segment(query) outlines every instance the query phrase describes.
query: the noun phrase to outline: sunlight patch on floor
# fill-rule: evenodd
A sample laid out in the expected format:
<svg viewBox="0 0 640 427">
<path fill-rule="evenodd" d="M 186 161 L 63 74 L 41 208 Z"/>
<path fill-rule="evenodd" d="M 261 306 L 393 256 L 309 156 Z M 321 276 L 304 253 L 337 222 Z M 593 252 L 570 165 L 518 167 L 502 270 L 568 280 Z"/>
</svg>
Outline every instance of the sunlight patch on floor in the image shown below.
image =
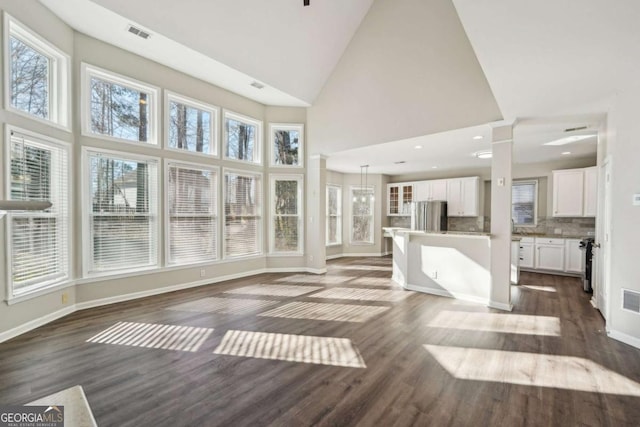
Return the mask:
<svg viewBox="0 0 640 427">
<path fill-rule="evenodd" d="M 343 270 L 350 271 L 348 270 L 369 271 L 386 271 L 390 272 L 393 268 L 391 266 L 387 266 L 365 265 L 337 265 L 328 267 L 328 270 Z"/>
<path fill-rule="evenodd" d="M 258 316 L 285 318 L 350 322 L 364 322 L 388 310 L 391 307 L 377 306 L 371 306 L 303 302 L 293 302 L 260 314 Z"/>
<path fill-rule="evenodd" d="M 280 285 L 260 284 L 258 285 L 253 285 L 230 290 L 225 292 L 228 294 L 237 294 L 258 295 L 273 296 L 294 297 L 299 296 L 325 288 L 321 287 L 288 285 Z"/>
<path fill-rule="evenodd" d="M 339 288 L 328 289 L 310 296 L 308 297 L 315 298 L 338 299 L 373 301 L 397 301 L 405 299 L 414 293 L 410 291 L 396 290 L 367 289 L 359 288 Z"/>
<path fill-rule="evenodd" d="M 168 310 L 208 313 L 229 314 L 240 315 L 266 308 L 281 302 L 279 301 L 230 298 L 224 298 L 208 297 L 168 307 Z"/>
<path fill-rule="evenodd" d="M 585 358 L 568 356 L 456 347 L 432 345 L 423 346 L 449 374 L 458 379 L 504 383 L 531 386 L 554 388 L 640 397 L 640 384 Z"/>
<path fill-rule="evenodd" d="M 438 313 L 426 326 L 432 327 L 478 331 L 505 333 L 537 335 L 550 336 L 560 336 L 561 332 L 560 321 L 558 317 L 530 315 L 488 313 L 461 311 L 451 311 L 445 310 Z"/>
<path fill-rule="evenodd" d="M 317 284 L 341 284 L 350 281 L 354 276 L 332 275 L 306 275 L 298 274 L 294 275 L 285 277 L 275 280 L 276 282 L 281 283 L 287 283 L 300 284 L 304 283 Z"/>
<path fill-rule="evenodd" d="M 174 325 L 139 323 L 131 322 L 119 322 L 102 332 L 88 339 L 87 342 L 94 343 L 110 344 L 130 346 L 184 351 L 193 352 L 197 351 L 206 339 L 214 330 L 210 328 L 206 328 Z"/>
<path fill-rule="evenodd" d="M 543 291 L 548 292 L 557 292 L 556 288 L 551 286 L 528 285 L 520 285 L 521 288 L 527 288 L 527 289 Z"/>
<path fill-rule="evenodd" d="M 366 368 L 364 361 L 351 340 L 342 338 L 323 337 L 233 330 L 229 330 L 225 335 L 219 346 L 214 350 L 214 354 L 246 357 L 336 366 L 359 368 Z"/>
</svg>

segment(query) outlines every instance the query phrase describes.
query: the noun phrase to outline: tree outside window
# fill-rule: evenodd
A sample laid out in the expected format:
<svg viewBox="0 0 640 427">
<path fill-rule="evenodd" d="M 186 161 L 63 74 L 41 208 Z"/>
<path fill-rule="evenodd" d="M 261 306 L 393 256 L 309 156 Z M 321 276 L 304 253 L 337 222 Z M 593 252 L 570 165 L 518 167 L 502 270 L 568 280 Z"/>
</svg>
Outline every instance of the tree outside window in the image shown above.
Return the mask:
<svg viewBox="0 0 640 427">
<path fill-rule="evenodd" d="M 271 134 L 271 166 L 288 166 L 299 167 L 303 165 L 303 125 L 270 124 Z"/>
</svg>

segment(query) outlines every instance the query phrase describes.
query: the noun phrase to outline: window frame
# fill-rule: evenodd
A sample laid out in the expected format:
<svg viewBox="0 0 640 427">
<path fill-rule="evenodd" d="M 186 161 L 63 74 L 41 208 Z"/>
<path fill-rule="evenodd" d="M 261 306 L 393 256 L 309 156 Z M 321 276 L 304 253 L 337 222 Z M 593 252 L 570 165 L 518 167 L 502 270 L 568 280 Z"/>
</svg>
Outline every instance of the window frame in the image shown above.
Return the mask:
<svg viewBox="0 0 640 427">
<path fill-rule="evenodd" d="M 163 193 L 164 201 L 164 242 L 165 266 L 170 268 L 206 264 L 211 264 L 219 261 L 222 259 L 220 251 L 221 246 L 220 241 L 221 232 L 220 209 L 219 197 L 220 193 L 219 189 L 220 185 L 220 167 L 200 163 L 180 161 L 173 159 L 164 159 L 164 189 Z M 170 260 L 170 219 L 168 190 L 169 186 L 169 170 L 171 166 L 176 166 L 187 169 L 190 168 L 210 172 L 216 174 L 216 185 L 213 192 L 216 198 L 215 203 L 215 209 L 213 216 L 215 221 L 216 243 L 216 258 L 208 260 L 200 260 L 192 262 L 177 262 L 172 263 Z"/>
<path fill-rule="evenodd" d="M 269 217 L 269 255 L 276 256 L 300 256 L 304 254 L 304 205 L 303 201 L 304 193 L 304 174 L 282 174 L 270 174 L 269 195 L 270 214 Z M 282 216 L 293 217 L 294 215 L 278 215 L 275 212 L 275 198 L 276 194 L 275 190 L 277 181 L 295 181 L 298 183 L 297 194 L 297 208 L 298 228 L 298 236 L 297 249 L 294 251 L 276 251 L 275 246 L 275 232 L 274 221 L 277 216 Z"/>
<path fill-rule="evenodd" d="M 130 273 L 158 270 L 162 267 L 161 260 L 162 256 L 163 240 L 161 220 L 162 199 L 164 195 L 160 179 L 161 167 L 161 159 L 157 157 L 123 151 L 112 150 L 89 146 L 83 146 L 81 150 L 82 195 L 81 202 L 82 228 L 82 278 L 89 278 L 115 276 Z M 91 173 L 89 160 L 92 153 L 97 153 L 109 156 L 118 156 L 123 159 L 156 162 L 156 199 L 155 204 L 156 210 L 155 214 L 156 222 L 155 229 L 157 240 L 155 264 L 141 267 L 129 267 L 121 269 L 97 270 L 92 270 L 93 253 L 92 249 L 93 241 L 93 231 L 90 224 L 90 218 L 92 213 L 91 202 Z"/>
<path fill-rule="evenodd" d="M 220 113 L 220 107 L 210 104 L 164 89 L 164 149 L 175 152 L 198 156 L 203 156 L 207 158 L 220 158 L 220 140 L 219 135 Z M 171 117 L 170 104 L 172 101 L 197 109 L 207 112 L 211 115 L 211 121 L 209 130 L 211 139 L 209 142 L 210 152 L 208 153 L 193 151 L 170 147 L 170 125 Z"/>
<path fill-rule="evenodd" d="M 350 245 L 359 246 L 368 246 L 375 245 L 375 185 L 359 186 L 361 185 L 351 185 L 350 188 L 350 207 L 349 211 L 350 215 L 349 234 L 349 241 Z M 365 189 L 371 191 L 374 197 L 370 203 L 372 203 L 370 217 L 371 215 L 372 220 L 370 228 L 371 228 L 371 241 L 353 241 L 354 223 L 354 200 L 353 202 L 354 195 L 354 191 Z"/>
<path fill-rule="evenodd" d="M 61 129 L 68 132 L 72 132 L 71 113 L 71 57 L 39 34 L 5 11 L 3 21 L 3 46 L 4 76 L 3 80 L 4 90 L 4 106 L 6 110 L 29 119 Z M 10 37 L 16 38 L 26 45 L 49 59 L 50 65 L 48 80 L 49 100 L 48 98 L 49 118 L 39 117 L 11 105 L 10 56 Z"/>
<path fill-rule="evenodd" d="M 246 165 L 263 165 L 263 121 L 225 109 L 223 109 L 221 125 L 222 129 L 222 141 L 220 145 L 221 156 L 224 160 Z M 256 143 L 254 149 L 254 157 L 253 161 L 244 160 L 231 158 L 226 155 L 228 139 L 227 120 L 228 118 L 248 124 L 256 126 Z"/>
<path fill-rule="evenodd" d="M 304 133 L 304 124 L 290 123 L 269 123 L 269 152 L 270 166 L 274 168 L 296 168 L 294 169 L 304 168 L 304 140 L 305 142 Z M 274 134 L 276 130 L 298 130 L 300 137 L 298 145 L 298 164 L 292 165 L 277 164 L 275 161 L 275 152 L 274 154 L 275 139 Z"/>
<path fill-rule="evenodd" d="M 160 88 L 138 80 L 101 68 L 97 66 L 82 62 L 81 67 L 81 135 L 88 137 L 145 147 L 161 148 L 160 137 L 160 116 L 159 112 L 160 108 L 159 103 Z M 149 98 L 147 102 L 149 107 L 148 118 L 148 130 L 147 141 L 137 141 L 98 133 L 94 133 L 91 129 L 91 89 L 90 87 L 91 77 L 95 77 L 106 82 L 122 86 L 142 92 L 147 93 Z"/>
<path fill-rule="evenodd" d="M 524 179 L 520 180 L 516 180 L 512 181 L 512 193 L 514 185 L 529 184 L 534 184 L 533 213 L 534 221 L 530 224 L 516 223 L 513 217 L 513 212 L 514 202 L 512 196 L 511 205 L 511 214 L 514 227 L 523 228 L 532 228 L 537 227 L 538 223 L 539 193 L 539 181 L 536 179 Z"/>
<path fill-rule="evenodd" d="M 343 244 L 342 227 L 343 207 L 342 198 L 342 186 L 335 184 L 326 184 L 326 221 L 325 244 L 327 247 L 336 246 L 340 246 Z M 337 241 L 334 243 L 329 243 L 329 219 L 331 215 L 329 211 L 329 191 L 331 187 L 337 190 L 338 211 L 335 216 L 337 219 L 336 229 L 336 233 Z"/>
<path fill-rule="evenodd" d="M 222 222 L 221 223 L 221 243 L 222 252 L 219 260 L 238 260 L 250 258 L 262 257 L 265 255 L 264 250 L 264 192 L 264 188 L 263 173 L 254 171 L 223 167 L 220 180 L 221 184 L 221 201 L 220 205 Z M 259 191 L 262 198 L 260 203 L 258 228 L 257 237 L 257 246 L 260 252 L 253 254 L 227 256 L 227 248 L 225 235 L 227 218 L 225 205 L 226 203 L 226 177 L 228 173 L 233 174 L 258 177 L 260 181 Z"/>
<path fill-rule="evenodd" d="M 67 212 L 66 225 L 67 232 L 66 239 L 66 273 L 64 277 L 44 281 L 40 286 L 28 285 L 22 292 L 14 293 L 12 274 L 13 270 L 11 261 L 13 256 L 12 239 L 12 213 L 8 212 L 6 216 L 5 261 L 6 282 L 5 295 L 5 300 L 10 304 L 21 300 L 30 298 L 73 285 L 72 273 L 74 266 L 74 261 L 72 247 L 74 232 L 72 225 L 73 214 L 71 201 L 73 197 L 72 173 L 74 168 L 73 163 L 72 144 L 41 134 L 10 125 L 5 125 L 4 152 L 4 163 L 6 174 L 11 172 L 11 133 L 18 133 L 35 140 L 34 144 L 61 149 L 66 153 L 67 167 L 66 175 L 67 185 L 67 198 L 65 207 Z M 11 194 L 11 178 L 3 176 L 6 199 L 10 200 Z"/>
</svg>

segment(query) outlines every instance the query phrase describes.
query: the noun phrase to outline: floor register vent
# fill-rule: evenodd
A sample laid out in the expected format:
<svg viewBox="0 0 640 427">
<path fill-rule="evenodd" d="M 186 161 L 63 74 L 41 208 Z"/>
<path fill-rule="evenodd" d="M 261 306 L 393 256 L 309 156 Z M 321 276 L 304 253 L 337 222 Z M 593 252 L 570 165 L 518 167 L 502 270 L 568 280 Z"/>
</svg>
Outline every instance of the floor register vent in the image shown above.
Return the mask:
<svg viewBox="0 0 640 427">
<path fill-rule="evenodd" d="M 623 309 L 631 311 L 640 314 L 640 293 L 631 290 L 623 289 Z"/>
</svg>

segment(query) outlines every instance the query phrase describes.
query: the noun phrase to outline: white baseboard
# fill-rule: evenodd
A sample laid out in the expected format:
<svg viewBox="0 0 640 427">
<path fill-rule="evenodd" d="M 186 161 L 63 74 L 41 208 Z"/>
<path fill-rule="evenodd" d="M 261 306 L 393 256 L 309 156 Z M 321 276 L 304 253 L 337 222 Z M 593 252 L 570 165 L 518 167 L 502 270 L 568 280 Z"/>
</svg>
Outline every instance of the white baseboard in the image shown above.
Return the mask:
<svg viewBox="0 0 640 427">
<path fill-rule="evenodd" d="M 612 330 L 607 330 L 607 335 L 612 338 L 637 348 L 640 348 L 640 339 L 636 337 L 618 331 Z"/>
<path fill-rule="evenodd" d="M 76 311 L 76 307 L 72 305 L 48 314 L 39 318 L 29 321 L 7 331 L 0 333 L 0 343 L 8 340 L 37 328 L 72 313 Z"/>
<path fill-rule="evenodd" d="M 483 298 L 465 294 L 457 293 L 453 293 L 443 290 L 434 288 L 430 288 L 422 286 L 410 284 L 404 284 L 403 287 L 408 290 L 426 293 L 434 295 L 457 299 L 489 306 L 490 302 L 489 300 Z"/>
<path fill-rule="evenodd" d="M 513 305 L 509 303 L 510 304 L 501 303 L 493 301 L 489 301 L 487 305 L 488 307 L 500 310 L 507 311 L 512 311 L 513 309 Z"/>
</svg>

